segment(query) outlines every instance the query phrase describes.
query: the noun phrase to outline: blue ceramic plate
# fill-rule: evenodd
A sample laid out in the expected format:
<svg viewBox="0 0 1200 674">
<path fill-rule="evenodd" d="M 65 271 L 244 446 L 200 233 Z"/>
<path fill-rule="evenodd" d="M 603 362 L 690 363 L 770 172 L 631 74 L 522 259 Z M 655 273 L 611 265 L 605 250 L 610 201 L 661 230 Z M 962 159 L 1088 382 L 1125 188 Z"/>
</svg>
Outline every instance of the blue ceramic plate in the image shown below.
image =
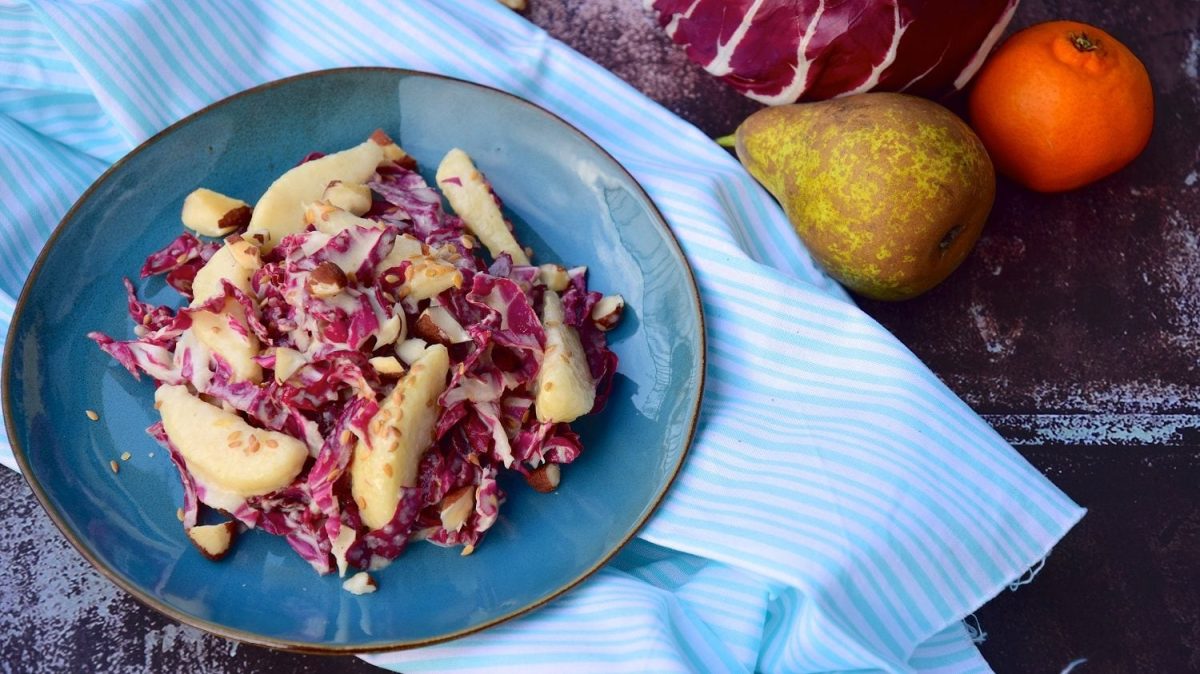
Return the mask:
<svg viewBox="0 0 1200 674">
<path fill-rule="evenodd" d="M 646 522 L 681 466 L 696 423 L 704 370 L 704 334 L 696 287 L 677 243 L 643 190 L 612 157 L 564 121 L 525 101 L 482 86 L 426 74 L 388 69 L 343 69 L 304 75 L 257 87 L 215 104 L 157 134 L 111 168 L 82 196 L 51 237 L 21 295 L 4 356 L 3 405 L 9 435 L 30 486 L 68 539 L 104 574 L 142 601 L 172 617 L 224 636 L 275 647 L 326 652 L 360 652 L 422 645 L 467 634 L 533 609 L 578 583 L 607 561 Z M 565 471 L 559 491 L 539 496 L 518 480 L 502 483 L 509 495 L 499 520 L 474 555 L 461 558 L 456 550 L 415 543 L 395 564 L 376 574 L 381 589 L 371 596 L 345 593 L 337 576 L 320 577 L 278 537 L 249 531 L 222 562 L 209 562 L 192 548 L 175 516 L 183 494 L 167 455 L 143 431 L 156 420 L 150 380 L 136 381 L 84 336 L 90 330 L 131 337 L 120 279 L 135 276 L 145 256 L 179 234 L 181 201 L 200 185 L 254 202 L 271 181 L 312 150 L 334 151 L 357 144 L 377 127 L 386 130 L 427 169 L 455 145 L 466 150 L 493 181 L 515 223 L 519 240 L 533 248 L 536 260 L 588 265 L 592 288 L 624 294 L 629 308 L 610 340 L 621 361 L 612 399 L 604 413 L 577 422 L 586 453 Z M 181 303 L 157 278 L 138 287 L 150 301 Z M 98 423 L 84 415 L 89 408 L 100 414 Z"/>
</svg>

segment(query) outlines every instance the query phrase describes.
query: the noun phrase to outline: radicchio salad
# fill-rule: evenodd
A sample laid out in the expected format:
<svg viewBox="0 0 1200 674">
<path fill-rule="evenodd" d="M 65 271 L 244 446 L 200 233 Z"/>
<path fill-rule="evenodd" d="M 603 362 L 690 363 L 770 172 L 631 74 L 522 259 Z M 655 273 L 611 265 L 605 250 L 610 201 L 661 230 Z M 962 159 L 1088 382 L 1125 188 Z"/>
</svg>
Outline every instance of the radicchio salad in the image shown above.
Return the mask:
<svg viewBox="0 0 1200 674">
<path fill-rule="evenodd" d="M 560 465 L 572 462 L 583 449 L 569 422 L 604 407 L 618 362 L 605 337 L 620 319 L 624 300 L 587 289 L 586 268 L 531 263 L 531 252 L 518 244 L 490 184 L 461 149 L 449 152 L 436 170 L 437 190 L 425 183 L 414 160 L 380 130 L 360 145 L 334 154 L 313 153 L 274 182 L 254 205 L 199 188 L 185 199 L 181 220 L 188 230 L 145 261 L 141 277 L 161 276 L 189 302 L 177 310 L 140 301 L 130 280 L 124 281 L 136 338 L 124 342 L 94 331 L 89 336 L 138 379 L 143 372 L 158 382 L 154 404 L 162 417 L 148 431 L 169 453 L 184 486 L 180 518 L 189 537 L 207 557 L 221 558 L 240 529 L 259 529 L 280 536 L 320 574 L 379 568 L 399 556 L 411 540 L 425 540 L 470 554 L 496 520 L 504 495 L 496 480 L 501 471 L 518 471 L 536 491 L 551 491 L 559 485 Z M 356 593 L 375 589 L 371 577 L 360 572 L 344 585 Z M 202 506 L 231 518 L 220 524 L 200 524 Z"/>
</svg>

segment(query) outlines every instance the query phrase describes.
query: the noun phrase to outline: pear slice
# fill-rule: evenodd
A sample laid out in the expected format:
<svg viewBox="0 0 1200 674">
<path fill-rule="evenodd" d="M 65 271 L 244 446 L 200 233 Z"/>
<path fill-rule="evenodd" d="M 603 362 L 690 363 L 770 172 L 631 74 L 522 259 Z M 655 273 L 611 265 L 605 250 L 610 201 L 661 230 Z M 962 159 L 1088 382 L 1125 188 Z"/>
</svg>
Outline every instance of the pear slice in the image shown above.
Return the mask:
<svg viewBox="0 0 1200 674">
<path fill-rule="evenodd" d="M 408 291 L 407 296 L 415 300 L 429 299 L 450 288 L 461 288 L 464 281 L 463 274 L 454 264 L 428 256 L 422 256 L 412 260 L 412 264 L 407 271 L 405 286 Z"/>
<path fill-rule="evenodd" d="M 319 232 L 334 236 L 348 229 L 359 227 L 379 229 L 384 227 L 383 223 L 362 217 L 327 202 L 320 201 L 306 205 L 304 215 L 305 223 L 313 225 Z"/>
<path fill-rule="evenodd" d="M 206 402 L 190 393 L 185 386 L 163 385 L 156 391 L 155 398 L 167 436 L 180 452 L 188 469 L 204 487 L 240 499 L 266 494 L 289 485 L 300 472 L 309 454 L 305 443 L 285 434 L 252 427 L 236 414 Z"/>
<path fill-rule="evenodd" d="M 274 353 L 275 357 L 274 378 L 276 382 L 281 384 L 285 382 L 296 372 L 307 363 L 305 356 L 300 352 L 294 349 L 280 346 L 275 348 Z"/>
<path fill-rule="evenodd" d="M 263 250 L 270 251 L 284 236 L 301 231 L 305 228 L 304 215 L 305 204 L 321 199 L 327 186 L 334 181 L 353 184 L 367 182 L 375 172 L 376 168 L 384 158 L 384 149 L 373 140 L 368 140 L 352 148 L 303 163 L 289 170 L 273 182 L 255 205 L 246 236 L 261 236 Z"/>
<path fill-rule="evenodd" d="M 516 241 L 496 201 L 492 188 L 464 151 L 455 147 L 447 153 L 437 169 L 436 180 L 453 209 L 475 236 L 487 247 L 493 258 L 507 252 L 515 265 L 529 265 L 530 261 L 525 252 Z"/>
<path fill-rule="evenodd" d="M 544 422 L 570 422 L 590 411 L 595 403 L 595 383 L 592 379 L 579 336 L 573 327 L 564 323 L 564 312 L 562 303 L 557 293 L 548 289 L 544 292 L 543 325 L 547 337 L 543 360 L 535 385 L 535 406 L 538 420 Z"/>
<path fill-rule="evenodd" d="M 361 440 L 356 446 L 351 467 L 351 490 L 365 524 L 372 529 L 382 528 L 390 522 L 398 505 L 402 488 L 416 486 L 419 463 L 426 449 L 432 444 L 439 411 L 437 399 L 446 388 L 449 360 L 448 350 L 442 345 L 431 345 L 424 351 L 381 404 L 378 411 L 368 424 L 369 445 Z"/>
<path fill-rule="evenodd" d="M 249 205 L 242 201 L 205 188 L 199 188 L 191 193 L 185 198 L 181 214 L 181 218 L 183 225 L 199 234 L 212 237 L 222 237 L 247 224 L 251 217 L 252 211 Z"/>
<path fill-rule="evenodd" d="M 249 295 L 253 295 L 251 279 L 261 264 L 257 247 L 245 240 L 230 241 L 218 250 L 197 273 L 192 284 L 193 299 L 190 306 L 198 306 L 215 296 L 223 293 L 222 280 L 229 280 L 234 287 Z"/>
<path fill-rule="evenodd" d="M 222 311 L 218 313 L 204 311 L 193 314 L 191 329 L 198 340 L 214 353 L 219 355 L 230 365 L 233 381 L 249 381 L 257 384 L 262 382 L 262 367 L 253 360 L 260 352 L 260 343 L 255 334 L 248 329 L 243 307 L 234 299 L 227 299 Z M 237 322 L 247 332 L 243 335 L 230 326 L 230 320 Z"/>
<path fill-rule="evenodd" d="M 188 537 L 204 556 L 210 560 L 217 561 L 223 558 L 230 548 L 237 529 L 236 523 L 232 521 L 227 521 L 219 524 L 194 526 L 186 531 Z"/>
<path fill-rule="evenodd" d="M 359 183 L 355 184 L 336 181 L 327 186 L 323 194 L 323 200 L 334 206 L 359 216 L 369 211 L 372 205 L 373 196 L 370 189 L 367 185 Z M 384 154 L 386 159 L 387 151 L 385 147 Z"/>
<path fill-rule="evenodd" d="M 257 337 L 249 331 L 243 308 L 236 300 L 228 299 L 219 313 L 205 311 L 192 314 L 192 331 L 196 338 L 230 364 L 235 381 L 262 382 L 262 368 L 252 359 L 259 354 L 260 347 Z M 199 271 L 193 281 L 193 307 L 223 293 L 222 280 L 228 280 L 234 287 L 253 297 L 251 279 L 261 264 L 258 248 L 244 239 L 226 242 Z M 229 326 L 230 320 L 238 322 L 247 333 L 244 337 Z"/>
<path fill-rule="evenodd" d="M 469 516 L 475 510 L 475 487 L 471 485 L 466 485 L 445 496 L 439 505 L 439 517 L 443 528 L 447 531 L 456 532 L 460 530 L 466 522 Z"/>
</svg>

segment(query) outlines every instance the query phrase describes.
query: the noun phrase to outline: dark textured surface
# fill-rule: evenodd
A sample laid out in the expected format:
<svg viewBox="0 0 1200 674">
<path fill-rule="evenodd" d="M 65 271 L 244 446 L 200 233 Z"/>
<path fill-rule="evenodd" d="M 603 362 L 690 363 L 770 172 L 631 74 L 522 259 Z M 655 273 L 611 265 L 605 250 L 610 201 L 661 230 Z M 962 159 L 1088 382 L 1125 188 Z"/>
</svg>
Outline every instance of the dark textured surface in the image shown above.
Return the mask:
<svg viewBox="0 0 1200 674">
<path fill-rule="evenodd" d="M 1200 484 L 1200 221 L 1196 218 L 1200 203 L 1200 1 L 1107 2 L 1096 0 L 1024 0 L 1015 27 L 1053 18 L 1073 18 L 1108 28 L 1146 61 L 1157 95 L 1156 127 L 1149 148 L 1131 167 L 1095 185 L 1066 195 L 1037 196 L 1002 181 L 990 224 L 974 255 L 946 283 L 920 299 L 901 304 L 861 304 L 1090 513 L 1057 548 L 1034 583 L 1000 596 L 976 614 L 987 638 L 981 649 L 997 672 L 1059 672 L 1070 660 L 1088 658 L 1075 673 L 1200 671 Z M 86 565 L 54 529 L 18 476 L 0 470 L 0 671 L 372 672 L 357 659 L 298 656 L 234 644 L 170 622 L 125 596 Z M 711 134 L 721 136 L 757 107 L 692 66 L 669 44 L 636 0 L 530 0 L 529 18 Z"/>
</svg>

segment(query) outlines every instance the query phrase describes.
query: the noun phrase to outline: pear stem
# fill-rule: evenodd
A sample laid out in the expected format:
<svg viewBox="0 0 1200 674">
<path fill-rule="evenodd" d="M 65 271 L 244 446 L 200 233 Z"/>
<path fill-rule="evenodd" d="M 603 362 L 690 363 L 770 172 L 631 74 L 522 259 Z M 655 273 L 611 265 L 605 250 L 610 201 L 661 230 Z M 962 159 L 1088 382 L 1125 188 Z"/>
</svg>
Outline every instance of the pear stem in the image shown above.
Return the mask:
<svg viewBox="0 0 1200 674">
<path fill-rule="evenodd" d="M 715 142 L 719 145 L 726 148 L 734 148 L 736 144 L 735 134 L 730 134 L 728 135 L 722 136 L 715 139 Z"/>
</svg>

